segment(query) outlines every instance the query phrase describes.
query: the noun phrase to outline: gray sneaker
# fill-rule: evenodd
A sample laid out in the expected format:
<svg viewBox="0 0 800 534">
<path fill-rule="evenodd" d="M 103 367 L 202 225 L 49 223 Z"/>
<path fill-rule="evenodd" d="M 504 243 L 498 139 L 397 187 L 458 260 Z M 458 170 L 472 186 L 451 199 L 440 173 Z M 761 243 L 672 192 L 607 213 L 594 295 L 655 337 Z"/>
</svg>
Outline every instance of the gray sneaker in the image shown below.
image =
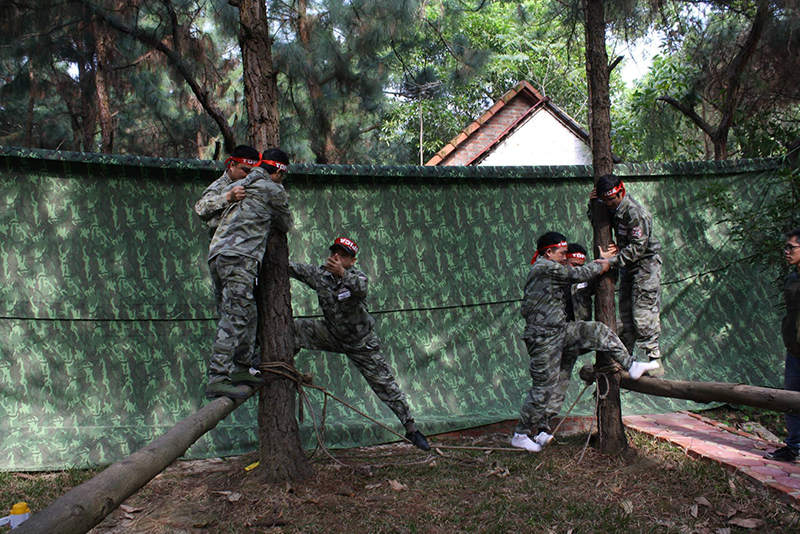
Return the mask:
<svg viewBox="0 0 800 534">
<path fill-rule="evenodd" d="M 209 384 L 207 388 L 205 396 L 209 399 L 220 397 L 226 397 L 232 399 L 246 399 L 250 397 L 252 393 L 252 391 L 249 387 L 242 385 L 235 386 L 230 380 L 222 380 Z"/>
</svg>

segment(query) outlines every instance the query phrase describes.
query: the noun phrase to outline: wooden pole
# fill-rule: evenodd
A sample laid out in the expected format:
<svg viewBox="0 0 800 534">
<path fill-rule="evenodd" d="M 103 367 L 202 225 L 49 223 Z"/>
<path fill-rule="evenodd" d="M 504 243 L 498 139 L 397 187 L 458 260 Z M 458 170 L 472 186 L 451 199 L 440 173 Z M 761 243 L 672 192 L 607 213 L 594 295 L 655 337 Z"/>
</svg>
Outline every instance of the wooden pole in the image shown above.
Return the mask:
<svg viewBox="0 0 800 534">
<path fill-rule="evenodd" d="M 675 381 L 653 378 L 644 376 L 638 380 L 631 380 L 626 372 L 622 371 L 620 385 L 624 389 L 650 395 L 689 400 L 705 403 L 720 402 L 754 407 L 795 414 L 800 414 L 800 392 L 789 391 L 781 389 L 754 386 L 738 383 Z M 584 366 L 580 371 L 580 377 L 585 381 L 590 382 L 594 380 L 594 372 L 592 366 Z"/>
<path fill-rule="evenodd" d="M 219 398 L 209 403 L 194 414 L 176 424 L 172 429 L 132 455 L 115 463 L 90 480 L 74 488 L 23 523 L 17 528 L 15 534 L 38 533 L 81 534 L 86 533 L 98 524 L 128 498 L 184 454 L 191 445 L 245 401 Z"/>
<path fill-rule="evenodd" d="M 586 66 L 589 94 L 589 119 L 594 181 L 595 185 L 601 176 L 612 173 L 613 165 L 611 134 L 609 70 L 605 39 L 606 27 L 604 4 L 606 0 L 586 0 L 583 4 L 585 12 Z M 598 449 L 607 454 L 623 454 L 629 449 L 622 421 L 619 377 L 614 373 L 608 373 L 607 390 L 603 392 L 597 404 L 598 434 Z M 600 278 L 596 291 L 595 308 L 595 320 L 600 321 L 616 332 L 615 293 L 615 274 L 608 273 Z M 599 247 L 606 249 L 611 241 L 611 229 L 612 215 L 609 209 L 595 201 L 593 211 L 594 245 L 595 257 L 599 257 Z M 596 352 L 596 363 L 598 367 L 609 367 L 613 361 L 608 353 Z"/>
</svg>

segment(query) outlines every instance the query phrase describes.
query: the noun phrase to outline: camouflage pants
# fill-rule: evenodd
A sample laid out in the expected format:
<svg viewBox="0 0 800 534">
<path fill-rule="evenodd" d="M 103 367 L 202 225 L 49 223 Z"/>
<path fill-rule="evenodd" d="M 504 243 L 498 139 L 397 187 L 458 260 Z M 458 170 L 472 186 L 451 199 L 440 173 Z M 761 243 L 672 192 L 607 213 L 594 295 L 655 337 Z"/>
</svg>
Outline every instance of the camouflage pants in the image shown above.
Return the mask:
<svg viewBox="0 0 800 534">
<path fill-rule="evenodd" d="M 550 431 L 547 414 L 552 396 L 556 394 L 561 374 L 565 369 L 562 365 L 562 355 L 566 354 L 568 358 L 567 364 L 570 372 L 577 356 L 582 351 L 596 350 L 607 351 L 624 369 L 628 369 L 634 361 L 620 340 L 607 325 L 593 321 L 573 321 L 560 328 L 542 328 L 529 325 L 525 330 L 524 339 L 530 359 L 529 368 L 532 382 L 532 386 L 528 392 L 521 409 L 520 419 L 515 430 L 518 434 L 526 434 L 534 430 Z M 570 373 L 566 373 L 567 385 Z M 563 401 L 563 393 L 558 408 Z"/>
<path fill-rule="evenodd" d="M 374 330 L 357 344 L 343 343 L 333 336 L 323 322 L 309 319 L 297 319 L 294 324 L 295 338 L 295 351 L 302 349 L 326 351 L 345 354 L 353 363 L 377 395 L 395 414 L 408 432 L 413 432 L 417 430 L 404 394 L 397 383 L 389 366 L 380 350 L 380 341 Z"/>
<path fill-rule="evenodd" d="M 579 355 L 593 352 L 587 348 L 580 350 L 565 350 L 562 352 L 558 378 L 556 385 L 549 399 L 545 413 L 546 423 L 548 428 L 551 419 L 558 415 L 565 399 L 571 377 L 572 371 Z"/>
<path fill-rule="evenodd" d="M 257 306 L 254 294 L 254 285 L 258 270 L 258 262 L 252 258 L 223 256 L 219 255 L 209 263 L 212 278 L 215 288 L 215 295 L 219 295 L 218 311 L 219 317 L 217 332 L 212 347 L 212 352 L 209 364 L 209 384 L 227 379 L 232 372 L 249 370 L 252 362 L 258 324 L 257 317 Z"/>
<path fill-rule="evenodd" d="M 661 277 L 661 261 L 658 255 L 640 260 L 636 265 L 623 267 L 620 271 L 619 306 L 621 325 L 620 337 L 628 350 L 632 354 L 636 345 L 643 350 L 648 359 L 660 358 L 659 338 L 661 329 L 660 320 L 661 289 L 660 285 Z"/>
</svg>

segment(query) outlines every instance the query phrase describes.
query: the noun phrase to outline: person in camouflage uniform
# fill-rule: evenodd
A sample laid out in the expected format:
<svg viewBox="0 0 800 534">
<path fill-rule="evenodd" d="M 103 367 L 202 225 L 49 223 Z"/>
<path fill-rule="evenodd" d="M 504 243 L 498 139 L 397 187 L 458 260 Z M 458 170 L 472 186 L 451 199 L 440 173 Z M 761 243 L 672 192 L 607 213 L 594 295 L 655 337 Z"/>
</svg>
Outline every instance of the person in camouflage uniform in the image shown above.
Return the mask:
<svg viewBox="0 0 800 534">
<path fill-rule="evenodd" d="M 537 249 L 524 288 L 521 312 L 526 321 L 523 337 L 530 358 L 529 367 L 532 385 L 522 405 L 520 418 L 511 441 L 512 446 L 535 452 L 539 451 L 552 440 L 546 414 L 548 404 L 558 382 L 562 354 L 566 351 L 597 350 L 607 351 L 636 381 L 646 370 L 656 367 L 657 363 L 645 364 L 634 361 L 617 336 L 604 324 L 597 322 L 577 321 L 567 322 L 564 292 L 570 284 L 587 281 L 609 270 L 608 261 L 601 259 L 584 266 L 575 268 L 562 264 L 567 250 L 566 237 L 556 232 L 548 232 L 537 240 Z M 528 436 L 536 427 L 539 431 L 534 440 Z"/>
<path fill-rule="evenodd" d="M 242 386 L 260 386 L 264 381 L 250 373 L 257 329 L 257 305 L 254 293 L 255 284 L 266 247 L 267 236 L 272 226 L 286 232 L 292 225 L 292 217 L 288 204 L 288 198 L 282 184 L 289 164 L 288 157 L 281 149 L 270 149 L 264 153 L 260 161 L 244 179 L 231 184 L 229 188 L 242 187 L 246 193 L 242 199 L 228 206 L 223 213 L 210 245 L 208 260 L 216 292 L 221 295 L 220 316 L 209 365 L 209 383 L 206 393 L 207 398 L 223 396 L 231 398 L 247 398 L 249 391 Z"/>
<path fill-rule="evenodd" d="M 350 238 L 339 237 L 330 248 L 331 254 L 324 265 L 318 266 L 289 262 L 290 276 L 315 290 L 324 316 L 324 320 L 299 319 L 294 322 L 296 352 L 303 349 L 344 353 L 355 365 L 377 395 L 395 414 L 406 429 L 406 438 L 419 448 L 426 451 L 431 448 L 425 437 L 417 428 L 404 395 L 380 349 L 380 340 L 374 329 L 375 321 L 368 311 L 366 301 L 368 286 L 367 276 L 354 266 L 359 248 Z"/>
<path fill-rule="evenodd" d="M 620 336 L 629 352 L 633 353 L 635 346 L 641 347 L 650 361 L 659 361 L 661 356 L 659 343 L 660 331 L 661 275 L 662 261 L 659 254 L 661 246 L 653 234 L 653 217 L 645 208 L 629 195 L 620 179 L 612 175 L 604 175 L 598 181 L 590 197 L 590 213 L 592 199 L 598 199 L 613 211 L 613 226 L 618 249 L 616 254 L 606 254 L 611 268 L 619 269 L 619 313 L 622 326 Z M 651 375 L 664 375 L 661 368 Z"/>
<path fill-rule="evenodd" d="M 245 195 L 245 188 L 240 185 L 229 189 L 230 184 L 237 182 L 245 178 L 254 166 L 258 165 L 261 155 L 255 148 L 245 145 L 239 145 L 231 152 L 231 156 L 225 161 L 226 169 L 222 176 L 205 189 L 202 196 L 194 206 L 194 210 L 206 225 L 210 240 L 214 236 L 223 212 L 231 204 L 243 199 Z"/>
<path fill-rule="evenodd" d="M 784 293 L 786 308 L 786 314 L 783 318 L 781 326 L 781 333 L 786 351 L 784 373 L 784 389 L 788 391 L 795 391 L 800 392 L 800 228 L 796 228 L 786 234 L 786 240 L 784 248 L 784 256 L 789 266 L 794 268 L 786 278 L 784 284 Z M 785 420 L 788 435 L 785 441 L 785 446 L 765 455 L 767 459 L 791 462 L 796 461 L 800 455 L 800 415 L 786 413 Z"/>
<path fill-rule="evenodd" d="M 566 321 L 591 321 L 593 315 L 592 304 L 592 298 L 596 290 L 596 278 L 570 285 L 564 290 Z M 558 415 L 564 402 L 573 369 L 579 355 L 592 352 L 588 349 L 577 349 L 569 344 L 562 353 L 558 381 L 547 405 L 546 416 L 548 428 L 552 418 Z M 573 268 L 584 266 L 588 254 L 586 249 L 578 243 L 569 243 L 563 264 Z"/>
<path fill-rule="evenodd" d="M 230 204 L 242 200 L 245 196 L 245 188 L 241 185 L 228 187 L 233 183 L 244 179 L 250 172 L 253 167 L 259 164 L 262 155 L 254 148 L 247 145 L 239 145 L 233 149 L 230 156 L 225 162 L 226 169 L 221 176 L 205 189 L 202 196 L 195 204 L 194 210 L 206 226 L 209 238 L 211 241 L 218 226 L 223 213 Z M 249 372 L 256 376 L 260 376 L 260 372 L 257 367 L 260 356 L 258 349 L 258 341 L 254 350 L 253 365 Z M 218 287 L 215 283 L 215 307 L 218 319 L 222 296 Z"/>
</svg>

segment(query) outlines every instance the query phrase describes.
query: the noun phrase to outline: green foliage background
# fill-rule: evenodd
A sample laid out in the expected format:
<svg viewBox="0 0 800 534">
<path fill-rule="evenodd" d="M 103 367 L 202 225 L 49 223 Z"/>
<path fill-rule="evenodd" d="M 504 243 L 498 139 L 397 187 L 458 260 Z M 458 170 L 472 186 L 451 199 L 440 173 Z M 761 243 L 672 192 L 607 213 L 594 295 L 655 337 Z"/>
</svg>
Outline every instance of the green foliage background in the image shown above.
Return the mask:
<svg viewBox="0 0 800 534">
<path fill-rule="evenodd" d="M 0 147 L 0 384 L 0 470 L 40 470 L 101 465 L 123 458 L 198 409 L 203 403 L 206 361 L 215 329 L 212 291 L 206 263 L 207 237 L 191 206 L 222 168 L 214 162 L 76 154 Z M 434 433 L 515 418 L 529 382 L 518 301 L 538 234 L 557 229 L 587 244 L 591 235 L 584 213 L 591 182 L 591 167 L 461 168 L 295 165 L 286 184 L 298 224 L 289 235 L 292 260 L 321 263 L 333 238 L 347 234 L 362 246 L 358 264 L 371 278 L 370 302 L 388 358 L 424 432 Z M 705 185 L 721 179 L 744 200 L 758 197 L 761 184 L 780 167 L 775 159 L 739 162 L 618 166 L 631 194 L 654 212 L 658 237 L 664 245 L 663 353 L 669 378 L 723 381 L 779 386 L 782 366 L 778 302 L 770 274 L 739 259 L 748 255 L 733 243 L 718 211 L 707 207 Z M 295 365 L 323 386 L 394 428 L 400 426 L 343 356 L 302 351 Z M 192 458 L 242 453 L 256 448 L 255 401 L 251 400 L 189 449 Z M 328 406 L 325 440 L 333 448 L 390 441 L 394 436 L 337 405 Z M 691 403 L 627 393 L 623 395 L 624 414 L 686 409 Z M 296 317 L 319 313 L 313 293 L 295 284 L 293 298 Z M 301 429 L 305 445 L 314 446 L 308 415 Z M 591 414 L 592 402 L 587 397 L 576 409 L 577 414 Z M 312 394 L 318 413 L 322 398 Z"/>
</svg>

